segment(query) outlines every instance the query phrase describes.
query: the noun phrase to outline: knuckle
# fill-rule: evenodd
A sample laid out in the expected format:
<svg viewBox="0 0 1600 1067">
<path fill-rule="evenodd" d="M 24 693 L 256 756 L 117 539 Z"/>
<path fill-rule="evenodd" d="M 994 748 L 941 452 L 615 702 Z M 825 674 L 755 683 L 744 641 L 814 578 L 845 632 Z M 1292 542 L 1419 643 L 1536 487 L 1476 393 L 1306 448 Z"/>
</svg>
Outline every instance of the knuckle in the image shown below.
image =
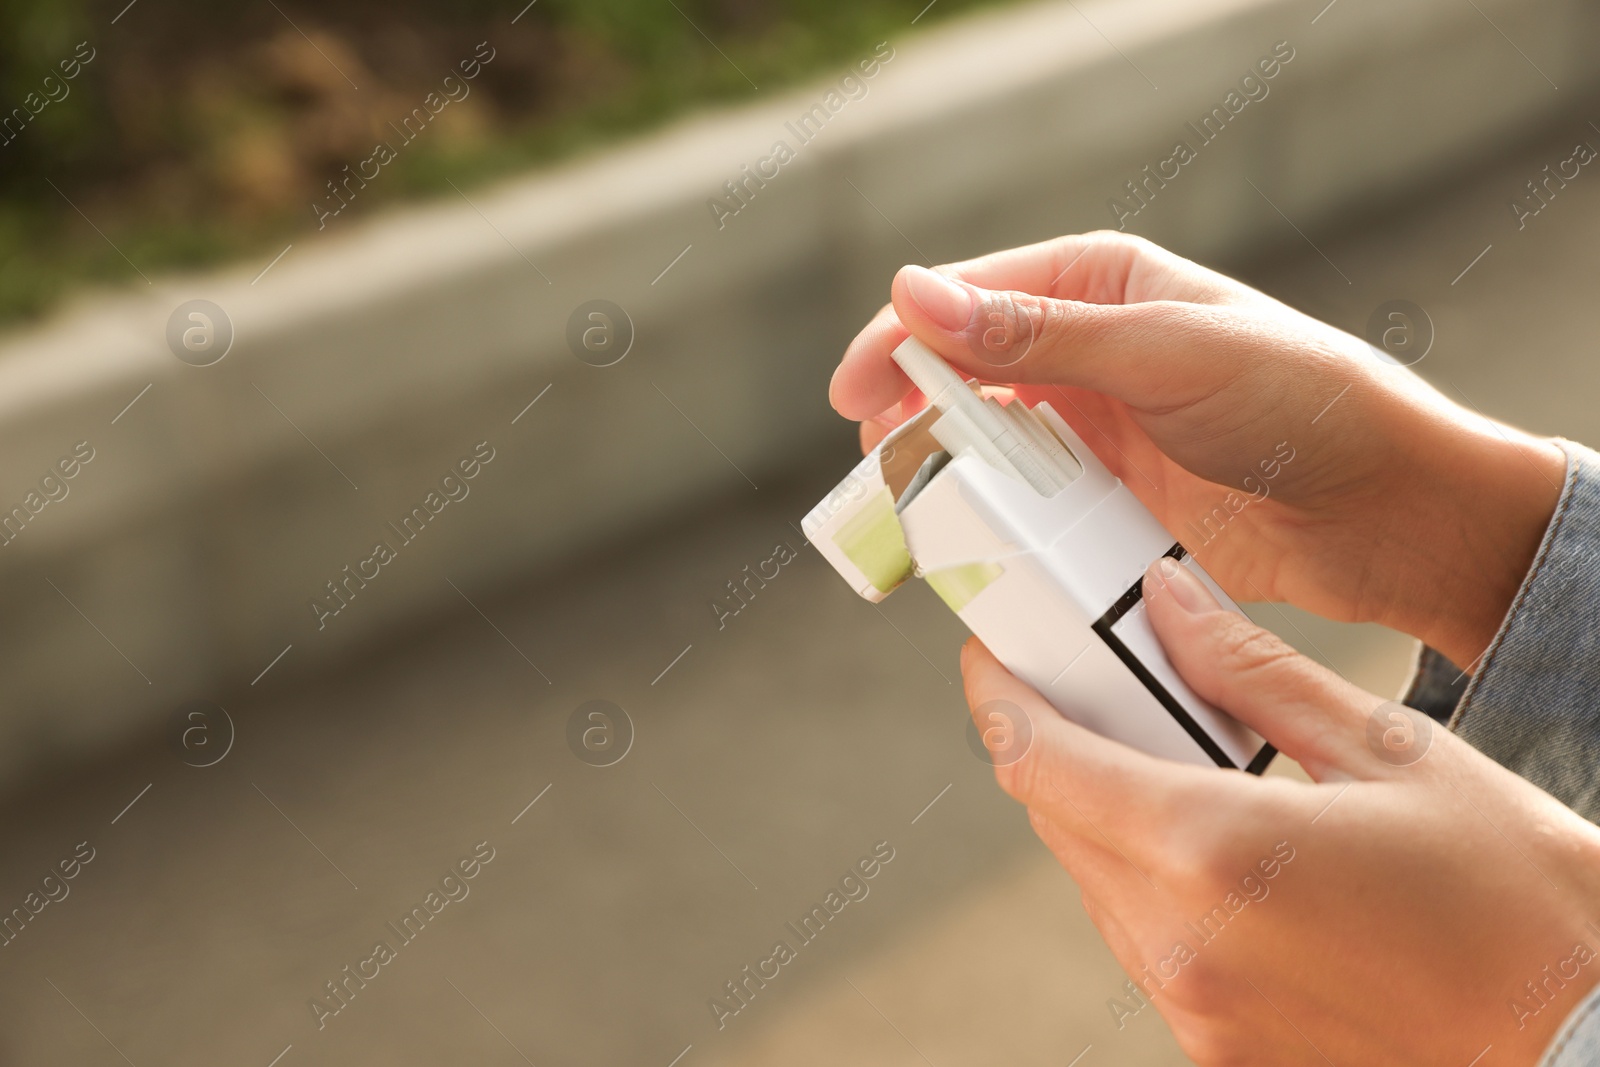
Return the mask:
<svg viewBox="0 0 1600 1067">
<path fill-rule="evenodd" d="M 1119 248 L 1135 250 L 1157 247 L 1150 241 L 1138 235 L 1123 231 L 1104 228 L 1088 232 L 1084 236 L 1101 245 L 1111 248 Z"/>
<path fill-rule="evenodd" d="M 1058 343 L 1083 322 L 1085 316 L 1076 313 L 1076 305 L 1068 301 L 1051 299 L 1041 302 L 1037 316 L 1037 330 L 1040 340 L 1047 344 Z"/>
<path fill-rule="evenodd" d="M 1203 951 L 1199 952 L 1184 968 L 1184 982 L 1174 984 L 1183 986 L 1181 1005 L 1194 1014 L 1209 1017 L 1226 1014 L 1234 1000 L 1234 994 L 1228 981 L 1225 968 L 1217 963 L 1213 957 Z"/>
<path fill-rule="evenodd" d="M 1027 767 L 1030 761 L 1025 758 L 1012 763 L 996 763 L 993 768 L 996 782 L 1003 791 L 1015 799 L 1026 803 L 1031 794 L 1033 774 Z"/>
<path fill-rule="evenodd" d="M 1192 900 L 1216 903 L 1236 889 L 1240 876 L 1249 869 L 1250 857 L 1242 857 L 1238 825 L 1251 817 L 1252 807 L 1239 804 L 1238 797 L 1228 790 L 1218 791 L 1212 782 L 1201 788 L 1174 788 L 1161 805 L 1152 808 L 1152 821 L 1161 827 L 1153 842 L 1156 846 L 1151 862 L 1161 884 Z"/>
<path fill-rule="evenodd" d="M 1162 880 L 1185 893 L 1208 899 L 1227 888 L 1232 873 L 1226 860 L 1230 842 L 1222 831 L 1215 829 L 1209 821 L 1197 823 L 1192 820 L 1172 820 L 1162 835 L 1163 840 L 1158 863 Z"/>
<path fill-rule="evenodd" d="M 1029 805 L 1028 812 L 1030 827 L 1038 839 L 1061 861 L 1065 862 L 1071 850 L 1071 843 L 1069 837 L 1057 823 L 1053 821 L 1042 807 L 1035 805 Z"/>
<path fill-rule="evenodd" d="M 1030 826 L 1033 830 L 1046 844 L 1050 844 L 1050 839 L 1057 831 L 1055 824 L 1041 807 L 1031 805 L 1027 809 Z"/>
<path fill-rule="evenodd" d="M 1224 1014 L 1236 1005 L 1214 1004 L 1214 1010 L 1206 1012 L 1192 1011 L 1183 1013 L 1181 1019 L 1173 1025 L 1174 1035 L 1186 1055 L 1195 1062 L 1212 1067 L 1243 1067 L 1247 1064 L 1259 1063 L 1259 1037 L 1253 1045 L 1242 1041 L 1237 1027 L 1218 1018 L 1218 1014 Z"/>
<path fill-rule="evenodd" d="M 1082 353 L 1085 349 L 1096 349 L 1107 334 L 1111 316 L 1120 313 L 1122 309 L 1067 300 L 1040 300 L 1032 323 L 1035 334 L 1034 346 L 1042 354 L 1072 352 Z"/>
<path fill-rule="evenodd" d="M 1214 651 L 1219 665 L 1226 675 L 1249 677 L 1274 671 L 1299 659 L 1299 654 L 1276 635 L 1259 627 L 1240 616 L 1228 613 L 1215 636 Z"/>
<path fill-rule="evenodd" d="M 1026 804 L 1035 799 L 1048 803 L 1050 788 L 1050 775 L 1039 751 L 1039 745 L 1035 742 L 1021 757 L 1011 761 L 997 762 L 994 767 L 997 782 L 1003 791 L 1017 800 Z"/>
<path fill-rule="evenodd" d="M 1158 244 L 1144 237 L 1124 231 L 1101 229 L 1086 235 L 1102 255 L 1129 266 L 1138 262 L 1157 262 L 1170 258 L 1172 254 Z"/>
</svg>

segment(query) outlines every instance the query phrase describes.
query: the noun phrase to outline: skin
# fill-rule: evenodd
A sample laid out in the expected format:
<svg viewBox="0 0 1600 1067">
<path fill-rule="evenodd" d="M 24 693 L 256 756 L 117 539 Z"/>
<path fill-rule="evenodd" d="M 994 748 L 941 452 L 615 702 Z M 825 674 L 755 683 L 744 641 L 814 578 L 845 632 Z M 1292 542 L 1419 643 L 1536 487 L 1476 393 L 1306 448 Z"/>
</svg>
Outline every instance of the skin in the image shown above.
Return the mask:
<svg viewBox="0 0 1600 1067">
<path fill-rule="evenodd" d="M 1085 908 L 1129 976 L 1142 979 L 1172 957 L 1180 939 L 1195 952 L 1150 1000 L 1198 1065 L 1467 1065 L 1492 1045 L 1481 1065 L 1535 1064 L 1563 1020 L 1600 979 L 1600 959 L 1593 959 L 1539 1005 L 1522 986 L 1571 958 L 1579 941 L 1600 951 L 1600 830 L 1443 729 L 1434 729 L 1421 760 L 1404 767 L 1381 760 L 1367 741 L 1367 720 L 1384 701 L 1345 682 L 1215 601 L 1185 570 L 1169 581 L 1153 568 L 1144 581 L 1151 621 L 1174 663 L 1198 694 L 1232 713 L 1305 767 L 1317 784 L 1176 764 L 1144 755 L 1075 726 L 1001 666 L 975 638 L 962 651 L 967 698 L 975 710 L 1003 699 L 1029 717 L 1033 740 L 1022 759 L 995 766 L 999 785 L 1028 808 L 1031 826 L 1079 885 Z M 1187 928 L 1219 905 L 1285 841 L 1295 857 L 1207 944 Z"/>
<path fill-rule="evenodd" d="M 1186 570 L 1157 562 L 1144 579 L 1150 620 L 1174 664 L 1196 693 L 1239 718 L 1305 768 L 1313 783 L 1182 765 L 1152 758 L 1074 726 L 972 639 L 962 653 L 966 695 L 986 741 L 998 700 L 1030 719 L 1032 740 L 1022 757 L 996 751 L 998 784 L 1027 807 L 1033 828 L 1079 885 L 1087 911 L 1126 970 L 1200 1065 L 1474 1063 L 1532 1064 L 1600 976 L 1600 957 L 1555 983 L 1581 943 L 1600 953 L 1600 830 L 1455 737 L 1340 679 L 1217 602 Z M 1507 612 L 1553 512 L 1566 465 L 1558 447 L 1455 406 L 1406 370 L 1378 361 L 1364 343 L 1137 238 L 1107 233 L 1069 237 L 938 269 L 955 289 L 917 267 L 899 272 L 890 304 L 853 341 L 832 381 L 832 402 L 844 416 L 862 421 L 865 446 L 923 405 L 888 354 L 911 331 L 967 374 L 1010 385 L 1028 403 L 1047 399 L 1172 532 L 1204 515 L 1287 440 L 1296 454 L 1272 477 L 1270 496 L 1252 502 L 1196 553 L 1207 570 L 1237 598 L 1285 600 L 1332 618 L 1377 621 L 1424 639 L 1462 665 L 1476 662 Z M 1241 889 L 1246 875 L 1261 899 L 1246 902 L 1211 941 L 1189 927 Z"/>
<path fill-rule="evenodd" d="M 893 281 L 892 300 L 852 342 L 833 378 L 830 399 L 842 416 L 864 422 L 863 441 L 870 444 L 924 403 L 889 356 L 910 331 L 968 375 L 1012 385 L 1026 402 L 1048 401 L 1235 599 L 1289 602 L 1334 620 L 1377 622 L 1421 638 L 1459 665 L 1471 667 L 1487 647 L 1533 558 L 1560 493 L 1566 460 L 1557 446 L 1453 404 L 1408 370 L 1378 360 L 1365 343 L 1243 285 L 1127 234 L 1104 232 L 1066 237 L 937 269 L 903 268 Z M 1283 442 L 1296 456 L 1270 483 L 1270 496 L 1245 508 L 1208 544 L 1192 535 L 1232 492 L 1246 497 Z M 938 291 L 946 277 L 969 305 L 963 310 Z"/>
</svg>

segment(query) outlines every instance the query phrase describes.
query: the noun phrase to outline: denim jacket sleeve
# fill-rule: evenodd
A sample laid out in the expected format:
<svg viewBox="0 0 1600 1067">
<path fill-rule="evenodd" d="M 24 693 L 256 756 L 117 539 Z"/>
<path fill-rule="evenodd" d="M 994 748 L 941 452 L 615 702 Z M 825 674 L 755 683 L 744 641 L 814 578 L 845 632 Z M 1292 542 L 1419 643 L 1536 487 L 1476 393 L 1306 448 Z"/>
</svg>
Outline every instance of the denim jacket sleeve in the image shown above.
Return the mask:
<svg viewBox="0 0 1600 1067">
<path fill-rule="evenodd" d="M 1591 1067 L 1600 1061 L 1600 988 L 1596 988 L 1567 1018 L 1540 1062 L 1539 1067 Z"/>
<path fill-rule="evenodd" d="M 1507 615 L 1472 677 L 1431 649 L 1423 648 L 1405 702 L 1443 721 L 1482 752 L 1537 785 L 1591 821 L 1600 821 L 1600 454 L 1570 442 L 1560 442 L 1567 456 L 1566 478 L 1557 507 L 1531 567 Z M 1600 989 L 1595 990 L 1568 1016 L 1539 1067 L 1589 1067 L 1600 1062 Z"/>
<path fill-rule="evenodd" d="M 1423 649 L 1405 703 L 1448 722 L 1451 729 L 1485 754 L 1540 787 L 1591 821 L 1600 820 L 1600 454 L 1563 440 L 1568 459 L 1565 481 L 1553 518 L 1508 613 L 1471 677 L 1431 649 Z"/>
</svg>

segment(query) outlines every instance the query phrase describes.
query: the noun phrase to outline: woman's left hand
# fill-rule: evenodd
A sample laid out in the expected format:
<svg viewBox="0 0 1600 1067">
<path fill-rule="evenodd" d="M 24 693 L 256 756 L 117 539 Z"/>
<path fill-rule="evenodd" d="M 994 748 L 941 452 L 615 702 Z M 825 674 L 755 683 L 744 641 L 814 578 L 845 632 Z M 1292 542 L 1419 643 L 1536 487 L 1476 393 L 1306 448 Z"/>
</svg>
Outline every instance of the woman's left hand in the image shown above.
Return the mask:
<svg viewBox="0 0 1600 1067">
<path fill-rule="evenodd" d="M 1119 1021 L 1151 1005 L 1165 1017 L 1185 1051 L 1199 1064 L 1472 1064 L 1491 1045 L 1483 1064 L 1534 1064 L 1563 1020 L 1600 978 L 1600 829 L 1417 713 L 1354 687 L 1216 602 L 1194 576 L 1166 561 L 1144 577 L 1148 612 L 1170 658 L 1194 691 L 1247 724 L 1305 768 L 1315 784 L 1161 761 L 1089 732 L 1066 720 L 973 639 L 962 653 L 967 697 L 984 735 L 996 716 L 1026 715 L 1033 738 L 1021 758 L 996 758 L 999 784 L 1028 808 L 1032 826 L 1081 888 L 1085 907 L 1134 985 L 1116 992 Z"/>
</svg>

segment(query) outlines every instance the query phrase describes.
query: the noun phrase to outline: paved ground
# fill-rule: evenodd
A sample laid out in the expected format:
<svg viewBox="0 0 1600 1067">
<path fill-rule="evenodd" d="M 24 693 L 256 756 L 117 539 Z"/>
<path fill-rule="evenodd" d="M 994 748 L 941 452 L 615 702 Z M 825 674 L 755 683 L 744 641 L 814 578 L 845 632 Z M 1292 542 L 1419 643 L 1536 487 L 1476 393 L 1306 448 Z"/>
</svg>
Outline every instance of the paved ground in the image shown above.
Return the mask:
<svg viewBox="0 0 1600 1067">
<path fill-rule="evenodd" d="M 186 766 L 164 737 L 14 794 L 0 806 L 0 908 L 22 907 L 50 869 L 86 840 L 94 856 L 0 955 L 0 1064 L 524 1064 L 1068 1064 L 1182 1064 L 1161 1020 L 1146 1012 L 1118 1033 L 1104 1005 L 1122 977 L 1083 915 L 1075 893 L 968 750 L 953 657 L 961 630 L 923 588 L 902 590 L 878 612 L 857 600 L 806 550 L 719 632 L 707 602 L 782 541 L 801 548 L 791 524 L 849 458 L 844 433 L 838 451 L 789 481 L 710 506 L 699 519 L 597 551 L 556 578 L 479 600 L 487 618 L 465 611 L 321 677 L 282 672 L 252 703 L 229 707 L 238 735 L 226 757 L 210 768 Z M 1577 181 L 1519 233 L 1504 202 L 1581 131 L 1575 120 L 1495 168 L 1307 246 L 1295 236 L 1251 274 L 1298 304 L 1356 330 L 1383 299 L 1409 297 L 1430 311 L 1439 340 L 1419 369 L 1458 397 L 1545 430 L 1600 441 L 1594 394 L 1593 248 L 1600 233 L 1600 190 Z M 720 1032 L 706 1005 L 880 841 L 894 856 L 854 901 Z M 1370 689 L 1393 692 L 1404 672 L 1407 642 L 1378 630 L 1283 618 L 1268 607 L 1257 613 Z M 625 707 L 636 734 L 622 762 L 602 769 L 579 762 L 566 743 L 569 715 L 593 698 Z M 389 925 L 430 902 L 438 911 L 408 944 Z M 311 1002 L 342 977 L 347 1003 L 319 1021 Z M 461 861 L 475 877 L 443 886 L 461 899 L 426 898 Z M 380 940 L 394 951 L 388 963 L 367 963 Z"/>
</svg>

